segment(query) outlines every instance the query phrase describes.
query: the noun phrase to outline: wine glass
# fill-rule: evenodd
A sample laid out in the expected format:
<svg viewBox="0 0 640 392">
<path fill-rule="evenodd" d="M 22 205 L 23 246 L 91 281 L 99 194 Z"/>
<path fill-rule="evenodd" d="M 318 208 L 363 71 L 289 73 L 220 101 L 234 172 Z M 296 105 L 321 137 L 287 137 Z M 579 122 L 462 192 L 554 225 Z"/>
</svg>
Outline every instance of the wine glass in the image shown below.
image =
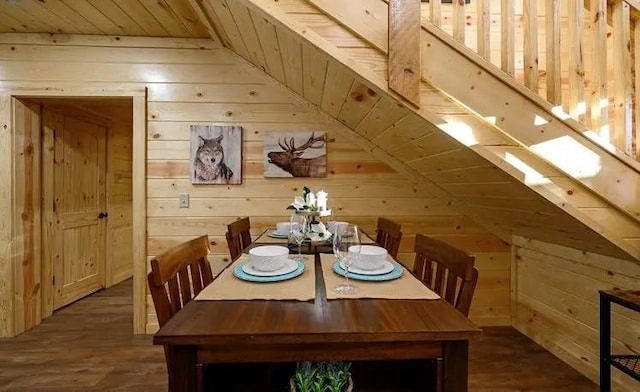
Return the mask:
<svg viewBox="0 0 640 392">
<path fill-rule="evenodd" d="M 296 242 L 298 246 L 298 251 L 299 261 L 302 262 L 302 252 L 301 254 L 302 245 L 307 235 L 308 227 L 308 223 L 307 219 L 305 215 L 301 214 L 293 213 L 290 219 L 290 238 Z"/>
<path fill-rule="evenodd" d="M 345 225 L 339 225 L 335 228 L 335 232 L 333 242 L 333 246 L 334 254 L 341 265 L 344 265 L 345 269 L 345 275 L 346 283 L 338 285 L 333 289 L 340 294 L 347 295 L 356 294 L 357 288 L 349 283 L 349 268 L 353 261 L 360 256 L 361 247 L 360 234 L 357 225 L 347 224 Z"/>
</svg>

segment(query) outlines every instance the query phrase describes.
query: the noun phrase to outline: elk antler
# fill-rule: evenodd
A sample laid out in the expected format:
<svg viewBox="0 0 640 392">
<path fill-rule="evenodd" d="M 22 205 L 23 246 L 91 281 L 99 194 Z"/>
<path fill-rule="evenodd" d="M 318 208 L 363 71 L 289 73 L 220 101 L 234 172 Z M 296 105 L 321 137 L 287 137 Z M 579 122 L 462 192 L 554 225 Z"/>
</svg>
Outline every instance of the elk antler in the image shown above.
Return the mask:
<svg viewBox="0 0 640 392">
<path fill-rule="evenodd" d="M 292 152 L 303 151 L 307 149 L 307 148 L 318 149 L 324 147 L 326 141 L 325 140 L 325 136 L 323 135 L 316 138 L 314 132 L 312 132 L 312 134 L 308 140 L 301 146 L 296 148 L 293 141 L 293 137 L 291 143 L 291 150 Z M 315 146 L 315 144 L 318 142 L 323 142 L 319 145 Z"/>
<path fill-rule="evenodd" d="M 289 151 L 291 148 L 288 144 L 285 137 L 284 142 L 284 146 L 280 141 L 280 139 L 278 139 L 278 143 L 280 147 L 281 147 L 283 151 Z"/>
</svg>

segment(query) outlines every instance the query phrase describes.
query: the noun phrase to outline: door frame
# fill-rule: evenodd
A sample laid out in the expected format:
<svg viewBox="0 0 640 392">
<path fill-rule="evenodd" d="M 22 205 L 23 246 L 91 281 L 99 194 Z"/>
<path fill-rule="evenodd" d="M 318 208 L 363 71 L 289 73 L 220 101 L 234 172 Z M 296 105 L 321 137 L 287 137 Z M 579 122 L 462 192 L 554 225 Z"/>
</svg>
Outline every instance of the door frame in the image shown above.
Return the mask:
<svg viewBox="0 0 640 392">
<path fill-rule="evenodd" d="M 40 247 L 42 242 L 41 231 L 33 229 L 33 221 L 36 214 L 40 220 L 40 193 L 35 200 L 26 200 L 23 177 L 17 171 L 30 156 L 19 150 L 22 135 L 15 134 L 19 130 L 14 113 L 14 99 L 55 98 L 131 98 L 133 107 L 132 162 L 132 202 L 133 304 L 133 330 L 135 334 L 144 334 L 146 321 L 146 291 L 145 287 L 146 263 L 146 194 L 147 89 L 141 85 L 125 89 L 116 86 L 112 89 L 101 87 L 92 87 L 88 84 L 62 89 L 24 87 L 11 90 L 0 90 L 0 337 L 12 337 L 42 322 L 43 315 L 39 308 L 35 317 L 24 310 L 25 281 L 33 283 L 33 287 L 26 287 L 39 297 L 42 292 L 41 275 L 42 259 Z M 28 202 L 37 207 L 37 213 L 25 214 L 25 206 Z M 29 241 L 24 241 L 22 234 L 28 226 L 32 228 Z M 22 264 L 28 257 L 34 267 L 28 269 L 26 275 Z M 41 168 L 37 167 L 32 174 L 40 179 Z M 37 271 L 37 276 L 28 276 L 29 271 Z M 34 148 L 30 146 L 22 146 L 25 150 Z M 41 137 L 39 132 L 37 136 L 39 143 Z"/>
</svg>

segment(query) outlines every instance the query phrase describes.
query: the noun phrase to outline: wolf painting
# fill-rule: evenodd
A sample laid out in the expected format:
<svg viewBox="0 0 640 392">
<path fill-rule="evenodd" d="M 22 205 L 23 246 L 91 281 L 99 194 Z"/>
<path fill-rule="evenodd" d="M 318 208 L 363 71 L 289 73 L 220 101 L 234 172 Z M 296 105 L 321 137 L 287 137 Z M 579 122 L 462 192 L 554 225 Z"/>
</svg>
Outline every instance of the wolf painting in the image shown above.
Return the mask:
<svg viewBox="0 0 640 392">
<path fill-rule="evenodd" d="M 191 183 L 196 184 L 241 184 L 241 170 L 242 128 L 237 126 L 225 126 L 191 125 Z"/>
</svg>

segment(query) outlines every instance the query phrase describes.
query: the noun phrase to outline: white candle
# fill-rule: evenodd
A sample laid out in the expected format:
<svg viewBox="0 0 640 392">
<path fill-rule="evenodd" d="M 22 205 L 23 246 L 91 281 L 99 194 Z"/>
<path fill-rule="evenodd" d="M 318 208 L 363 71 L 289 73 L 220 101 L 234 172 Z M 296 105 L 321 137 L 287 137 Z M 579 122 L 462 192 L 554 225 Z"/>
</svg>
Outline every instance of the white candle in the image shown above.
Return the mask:
<svg viewBox="0 0 640 392">
<path fill-rule="evenodd" d="M 328 194 L 322 190 L 319 190 L 316 195 L 316 199 L 317 207 L 318 211 L 325 211 L 327 208 L 327 204 Z"/>
</svg>

